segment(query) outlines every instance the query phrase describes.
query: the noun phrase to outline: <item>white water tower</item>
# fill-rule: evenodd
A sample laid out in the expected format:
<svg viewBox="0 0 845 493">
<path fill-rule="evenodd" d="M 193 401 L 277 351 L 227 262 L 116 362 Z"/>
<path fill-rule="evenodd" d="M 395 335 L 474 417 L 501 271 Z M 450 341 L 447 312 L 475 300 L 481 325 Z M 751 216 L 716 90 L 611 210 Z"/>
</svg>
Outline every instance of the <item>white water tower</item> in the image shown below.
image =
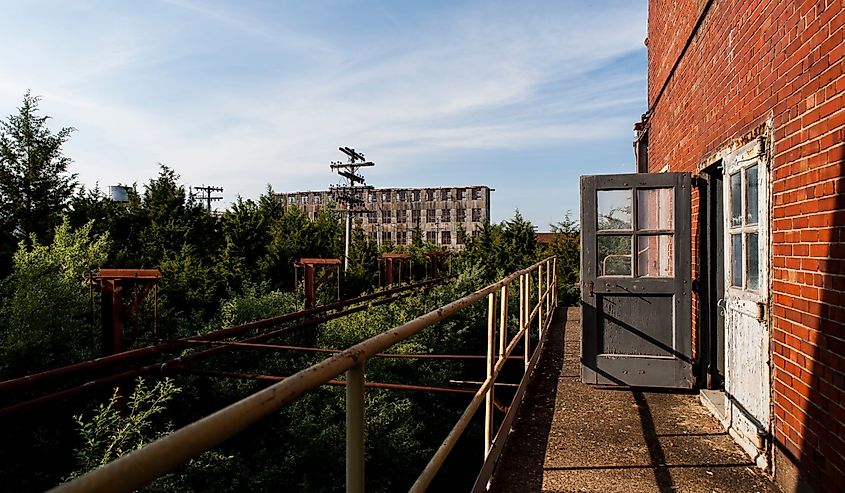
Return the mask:
<svg viewBox="0 0 845 493">
<path fill-rule="evenodd" d="M 131 189 L 130 187 L 122 185 L 117 185 L 115 186 L 109 186 L 109 195 L 111 199 L 116 202 L 129 202 L 129 193 Z"/>
</svg>

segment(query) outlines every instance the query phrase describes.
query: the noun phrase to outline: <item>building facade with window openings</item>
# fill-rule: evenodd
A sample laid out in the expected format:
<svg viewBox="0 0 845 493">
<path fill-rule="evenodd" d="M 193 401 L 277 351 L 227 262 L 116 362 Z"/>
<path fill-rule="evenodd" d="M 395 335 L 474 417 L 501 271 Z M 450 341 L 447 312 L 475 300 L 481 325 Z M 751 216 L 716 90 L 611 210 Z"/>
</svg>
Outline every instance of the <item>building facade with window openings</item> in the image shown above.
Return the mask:
<svg viewBox="0 0 845 493">
<path fill-rule="evenodd" d="M 694 364 L 704 399 L 757 464 L 767 468 L 784 491 L 834 492 L 845 489 L 845 2 L 814 0 L 650 0 L 648 16 L 648 110 L 637 125 L 636 153 L 639 173 L 683 172 L 691 175 L 691 206 L 677 211 L 690 215 L 691 250 L 692 331 Z M 648 244 L 633 250 L 633 260 L 606 255 L 605 267 L 637 274 L 639 251 L 651 251 Z M 658 256 L 646 268 L 669 268 L 672 252 L 655 245 L 667 261 Z M 659 241 L 659 236 L 640 235 L 635 205 L 633 237 Z M 607 217 L 615 198 L 605 193 Z"/>
<path fill-rule="evenodd" d="M 482 185 L 455 187 L 409 188 L 377 188 L 360 191 L 365 211 L 354 218 L 354 224 L 360 224 L 367 235 L 379 244 L 390 243 L 401 245 L 409 244 L 412 240 L 414 230 L 418 228 L 424 241 L 454 249 L 461 249 L 459 231 L 463 230 L 469 236 L 473 236 L 490 218 L 490 188 Z M 321 209 L 335 203 L 331 191 L 302 191 L 276 194 L 277 198 L 284 207 L 296 206 L 310 218 L 314 218 Z"/>
</svg>

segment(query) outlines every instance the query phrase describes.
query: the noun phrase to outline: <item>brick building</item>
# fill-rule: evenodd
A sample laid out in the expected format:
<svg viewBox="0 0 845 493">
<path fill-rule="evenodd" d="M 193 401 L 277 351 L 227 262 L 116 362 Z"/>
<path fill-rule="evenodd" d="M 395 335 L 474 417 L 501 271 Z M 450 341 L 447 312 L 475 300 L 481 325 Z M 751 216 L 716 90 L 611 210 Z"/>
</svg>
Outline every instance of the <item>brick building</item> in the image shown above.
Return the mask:
<svg viewBox="0 0 845 493">
<path fill-rule="evenodd" d="M 407 188 L 391 188 L 361 189 L 359 199 L 363 201 L 365 212 L 358 215 L 362 228 L 374 240 L 380 244 L 390 242 L 400 245 L 410 244 L 414 230 L 418 227 L 424 241 L 454 249 L 461 248 L 458 232 L 462 229 L 467 235 L 472 235 L 490 218 L 490 188 L 486 186 L 467 186 L 461 187 Z M 320 209 L 335 201 L 331 191 L 277 193 L 278 200 L 286 206 L 297 205 L 309 218 L 314 218 Z"/>
<path fill-rule="evenodd" d="M 650 0 L 648 16 L 648 111 L 636 126 L 638 172 L 692 172 L 692 295 L 693 361 L 699 366 L 699 385 L 723 391 L 712 404 L 733 436 L 760 465 L 768 468 L 785 491 L 796 491 L 799 485 L 818 491 L 842 491 L 845 486 L 845 259 L 845 57 L 845 2 L 838 0 Z"/>
</svg>

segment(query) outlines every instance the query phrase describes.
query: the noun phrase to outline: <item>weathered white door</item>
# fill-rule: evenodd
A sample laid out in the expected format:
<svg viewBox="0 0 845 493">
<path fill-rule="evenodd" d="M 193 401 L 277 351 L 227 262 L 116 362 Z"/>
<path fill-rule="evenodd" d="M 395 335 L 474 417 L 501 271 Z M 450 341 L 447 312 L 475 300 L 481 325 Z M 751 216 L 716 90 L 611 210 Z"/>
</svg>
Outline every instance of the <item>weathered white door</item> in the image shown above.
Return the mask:
<svg viewBox="0 0 845 493">
<path fill-rule="evenodd" d="M 722 301 L 725 317 L 725 392 L 727 400 L 726 413 L 732 429 L 740 435 L 740 442 L 749 454 L 764 461 L 763 440 L 769 430 L 770 416 L 770 362 L 768 318 L 769 299 L 768 270 L 769 248 L 769 222 L 768 164 L 764 154 L 764 141 L 761 137 L 734 152 L 724 158 L 725 276 L 725 293 Z"/>
</svg>

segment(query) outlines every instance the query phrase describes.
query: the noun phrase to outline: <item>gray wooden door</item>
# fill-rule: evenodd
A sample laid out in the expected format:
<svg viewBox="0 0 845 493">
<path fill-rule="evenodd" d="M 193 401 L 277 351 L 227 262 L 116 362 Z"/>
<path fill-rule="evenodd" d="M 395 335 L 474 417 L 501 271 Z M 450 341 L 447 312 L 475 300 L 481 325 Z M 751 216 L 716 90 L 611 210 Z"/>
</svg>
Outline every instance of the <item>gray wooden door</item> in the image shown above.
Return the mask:
<svg viewBox="0 0 845 493">
<path fill-rule="evenodd" d="M 691 388 L 694 384 L 691 360 L 691 227 L 690 176 L 687 172 L 650 174 L 599 175 L 581 177 L 581 287 L 582 319 L 581 378 L 585 383 L 652 387 Z"/>
</svg>

